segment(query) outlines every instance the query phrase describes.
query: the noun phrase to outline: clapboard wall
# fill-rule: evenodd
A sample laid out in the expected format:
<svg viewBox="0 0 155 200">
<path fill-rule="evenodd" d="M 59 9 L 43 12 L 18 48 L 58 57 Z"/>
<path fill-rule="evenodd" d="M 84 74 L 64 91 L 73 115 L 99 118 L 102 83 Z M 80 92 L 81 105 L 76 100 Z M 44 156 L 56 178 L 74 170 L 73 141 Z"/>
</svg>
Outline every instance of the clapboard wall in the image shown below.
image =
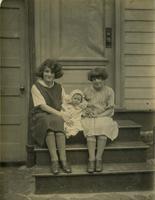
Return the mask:
<svg viewBox="0 0 155 200">
<path fill-rule="evenodd" d="M 121 67 L 123 82 L 122 90 L 124 95 L 123 100 L 124 107 L 135 110 L 146 110 L 155 109 L 155 0 L 122 0 L 121 3 L 122 7 L 121 12 L 122 36 L 121 45 Z"/>
</svg>

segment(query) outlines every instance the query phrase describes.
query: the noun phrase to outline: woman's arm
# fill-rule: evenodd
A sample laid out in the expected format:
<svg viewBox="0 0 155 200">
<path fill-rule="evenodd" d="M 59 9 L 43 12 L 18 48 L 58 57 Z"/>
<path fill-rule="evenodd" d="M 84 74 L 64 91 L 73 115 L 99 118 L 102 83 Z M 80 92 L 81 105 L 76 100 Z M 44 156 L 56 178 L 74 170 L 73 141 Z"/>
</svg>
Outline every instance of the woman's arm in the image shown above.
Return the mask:
<svg viewBox="0 0 155 200">
<path fill-rule="evenodd" d="M 55 109 L 51 107 L 46 104 L 42 104 L 38 106 L 42 109 L 42 110 L 52 114 L 55 114 L 61 117 L 62 117 L 62 113 L 59 111 L 58 111 Z"/>
<path fill-rule="evenodd" d="M 72 125 L 73 121 L 72 123 L 71 116 L 68 114 L 66 113 L 68 112 L 58 111 L 55 109 L 47 105 L 43 104 L 41 104 L 40 107 L 43 111 L 53 114 L 55 114 L 60 117 L 62 117 L 65 122 L 69 125 Z"/>
<path fill-rule="evenodd" d="M 109 106 L 109 108 L 105 110 L 102 114 L 102 116 L 112 117 L 114 114 L 114 108 L 112 107 L 110 108 Z"/>
<path fill-rule="evenodd" d="M 86 117 L 94 118 L 99 117 L 107 116 L 108 117 L 112 117 L 114 113 L 114 110 L 111 106 L 111 108 L 109 108 L 105 110 L 99 109 L 98 111 L 96 110 L 93 111 L 92 109 L 86 108 L 83 113 L 83 116 Z"/>
<path fill-rule="evenodd" d="M 105 116 L 112 117 L 114 114 L 114 92 L 111 87 L 110 89 L 109 87 L 109 92 L 107 102 L 107 106 L 104 112 L 103 111 L 103 116 Z"/>
<path fill-rule="evenodd" d="M 46 104 L 44 97 L 42 96 L 40 92 L 36 86 L 37 85 L 33 85 L 31 89 L 31 93 L 34 107 L 38 106 L 42 104 Z"/>
<path fill-rule="evenodd" d="M 44 111 L 48 112 L 49 113 L 55 114 L 59 116 L 61 116 L 61 113 L 55 109 L 47 105 L 44 98 L 38 89 L 35 85 L 33 85 L 31 91 L 33 102 L 35 107 L 38 106 Z"/>
<path fill-rule="evenodd" d="M 96 114 L 95 112 L 94 115 L 96 117 L 104 117 L 102 116 L 112 117 L 114 114 L 114 92 L 113 92 L 112 88 L 108 88 L 108 94 L 106 102 L 106 106 L 107 105 L 104 109 L 99 106 L 101 108 L 95 109 Z"/>
<path fill-rule="evenodd" d="M 55 109 L 47 105 L 44 98 L 40 92 L 35 85 L 33 85 L 31 91 L 33 102 L 33 103 L 35 107 L 38 106 L 44 111 L 49 113 L 56 114 L 56 115 L 61 117 L 65 120 L 63 121 L 68 121 L 69 119 L 69 118 L 66 113 L 58 111 Z"/>
</svg>

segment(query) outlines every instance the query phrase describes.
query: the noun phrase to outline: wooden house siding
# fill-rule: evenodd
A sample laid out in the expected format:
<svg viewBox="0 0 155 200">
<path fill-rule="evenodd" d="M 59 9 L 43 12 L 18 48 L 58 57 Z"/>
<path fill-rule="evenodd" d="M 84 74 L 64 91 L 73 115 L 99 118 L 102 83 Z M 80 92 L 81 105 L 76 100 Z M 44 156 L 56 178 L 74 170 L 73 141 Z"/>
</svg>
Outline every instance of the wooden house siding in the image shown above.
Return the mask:
<svg viewBox="0 0 155 200">
<path fill-rule="evenodd" d="M 28 111 L 27 106 L 27 100 L 26 96 L 27 88 L 26 83 L 27 73 L 27 68 L 26 45 L 27 43 L 25 29 L 26 20 L 25 13 L 25 0 L 5 0 L 0 8 L 0 162 L 4 162 L 21 161 L 25 160 L 26 154 L 25 147 L 27 139 L 27 115 Z"/>
<path fill-rule="evenodd" d="M 122 2 L 122 11 L 121 15 L 122 21 L 122 33 L 123 37 L 121 47 L 122 75 L 123 79 L 123 89 L 122 87 L 124 100 L 123 106 L 128 109 L 139 110 L 146 110 L 155 109 L 155 4 L 154 0 L 126 0 Z"/>
</svg>

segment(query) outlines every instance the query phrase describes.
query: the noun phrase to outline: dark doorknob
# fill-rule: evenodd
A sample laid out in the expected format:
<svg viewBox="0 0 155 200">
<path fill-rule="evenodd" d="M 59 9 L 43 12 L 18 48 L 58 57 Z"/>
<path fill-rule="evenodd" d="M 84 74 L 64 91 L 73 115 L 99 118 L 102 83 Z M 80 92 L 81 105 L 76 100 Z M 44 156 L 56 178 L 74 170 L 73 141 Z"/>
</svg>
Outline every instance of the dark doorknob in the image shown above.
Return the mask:
<svg viewBox="0 0 155 200">
<path fill-rule="evenodd" d="M 22 94 L 25 90 L 25 88 L 22 84 L 20 87 L 20 91 Z"/>
</svg>

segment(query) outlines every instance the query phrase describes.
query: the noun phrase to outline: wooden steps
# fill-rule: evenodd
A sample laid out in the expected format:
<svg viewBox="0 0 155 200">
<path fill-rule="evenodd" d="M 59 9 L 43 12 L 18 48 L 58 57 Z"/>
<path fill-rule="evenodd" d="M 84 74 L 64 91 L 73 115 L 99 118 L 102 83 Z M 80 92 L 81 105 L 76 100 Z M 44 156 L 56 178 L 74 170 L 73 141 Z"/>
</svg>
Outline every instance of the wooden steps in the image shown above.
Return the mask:
<svg viewBox="0 0 155 200">
<path fill-rule="evenodd" d="M 117 173 L 121 174 L 126 173 L 135 173 L 142 172 L 142 173 L 146 172 L 146 169 L 148 172 L 152 172 L 153 169 L 155 169 L 155 166 L 151 166 L 151 165 L 145 162 L 141 162 L 143 163 L 103 163 L 103 170 L 101 173 L 95 172 L 91 174 L 88 174 L 92 176 L 97 175 L 113 174 Z M 85 165 L 72 165 L 72 172 L 73 173 L 69 174 L 64 173 L 60 168 L 60 173 L 57 175 L 53 175 L 50 171 L 50 170 L 49 166 L 38 166 L 36 165 L 34 169 L 35 170 L 35 174 L 32 175 L 35 176 L 42 177 L 49 176 L 53 177 L 58 176 L 75 176 L 84 175 L 88 175 L 87 170 L 87 166 Z"/>
<path fill-rule="evenodd" d="M 103 162 L 109 163 L 110 162 L 128 162 L 130 159 L 130 162 L 145 162 L 146 160 L 146 150 L 148 149 L 148 145 L 147 145 L 140 141 L 136 142 L 115 142 L 110 144 L 106 146 L 105 151 L 103 157 Z M 68 159 L 71 164 L 87 164 L 88 154 L 87 146 L 83 144 L 73 144 L 71 145 L 67 145 L 66 147 L 67 155 Z M 36 154 L 36 164 L 39 165 L 49 165 L 50 161 L 50 158 L 49 153 L 47 149 L 36 148 L 35 150 Z"/>
<path fill-rule="evenodd" d="M 98 173 L 88 174 L 86 171 L 86 165 L 78 165 L 72 166 L 72 174 L 67 174 L 62 172 L 56 176 L 50 173 L 49 167 L 36 167 L 36 172 L 34 176 L 36 180 L 36 194 L 61 193 L 77 193 L 102 192 L 119 191 L 148 190 L 153 189 L 153 173 L 154 169 L 149 165 L 145 163 L 111 163 L 109 164 L 104 164 L 104 168 L 102 172 Z"/>
<path fill-rule="evenodd" d="M 141 126 L 138 124 L 130 120 L 118 120 L 119 130 L 119 135 L 117 139 L 112 143 L 108 141 L 107 145 L 104 152 L 103 159 L 103 171 L 99 173 L 88 174 L 86 170 L 88 157 L 88 152 L 85 139 L 82 132 L 75 137 L 68 139 L 66 147 L 67 155 L 68 159 L 71 164 L 73 173 L 69 174 L 66 174 L 62 172 L 56 176 L 51 173 L 49 167 L 50 163 L 50 159 L 48 151 L 46 148 L 35 148 L 36 162 L 36 167 L 34 171 L 36 193 L 40 194 L 51 193 L 91 192 L 123 191 L 144 190 L 151 190 L 153 187 L 153 175 L 154 169 L 150 165 L 146 164 L 147 158 L 146 153 L 149 146 L 142 142 L 140 138 L 140 132 Z"/>
</svg>

